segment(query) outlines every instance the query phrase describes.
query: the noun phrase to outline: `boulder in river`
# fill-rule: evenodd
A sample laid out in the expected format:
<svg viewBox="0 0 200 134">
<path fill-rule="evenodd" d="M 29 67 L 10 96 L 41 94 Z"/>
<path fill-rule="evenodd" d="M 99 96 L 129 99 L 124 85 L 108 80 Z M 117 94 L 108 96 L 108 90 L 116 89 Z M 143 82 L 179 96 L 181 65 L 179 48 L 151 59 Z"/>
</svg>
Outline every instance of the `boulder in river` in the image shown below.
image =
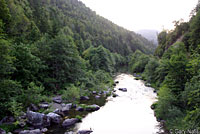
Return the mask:
<svg viewBox="0 0 200 134">
<path fill-rule="evenodd" d="M 27 114 L 28 123 L 35 127 L 45 127 L 50 126 L 50 117 L 49 117 L 42 113 L 32 112 L 34 111 L 28 111 Z"/>
<path fill-rule="evenodd" d="M 127 88 L 119 88 L 120 91 L 127 92 Z"/>
<path fill-rule="evenodd" d="M 89 97 L 87 96 L 82 96 L 81 95 L 80 100 L 89 100 Z"/>
<path fill-rule="evenodd" d="M 120 83 L 118 82 L 120 81 L 115 81 L 116 84 Z"/>
<path fill-rule="evenodd" d="M 6 131 L 0 128 L 0 134 L 6 134 Z"/>
<path fill-rule="evenodd" d="M 100 106 L 99 106 L 95 104 L 91 105 L 89 105 L 86 107 L 86 111 L 96 111 L 100 109 Z"/>
<path fill-rule="evenodd" d="M 50 105 L 46 102 L 41 103 L 39 104 L 39 108 L 41 108 L 45 109 L 49 108 Z"/>
<path fill-rule="evenodd" d="M 5 116 L 0 122 L 0 124 L 11 124 L 15 122 L 15 118 L 12 116 Z"/>
<path fill-rule="evenodd" d="M 84 108 L 79 106 L 76 108 L 76 111 L 84 111 Z"/>
<path fill-rule="evenodd" d="M 103 91 L 104 96 L 108 96 L 112 93 L 110 91 Z"/>
<path fill-rule="evenodd" d="M 63 110 L 60 109 L 56 109 L 52 112 L 55 113 L 63 117 L 66 115 L 61 111 Z"/>
<path fill-rule="evenodd" d="M 22 131 L 24 130 L 21 128 L 17 128 L 19 129 L 15 129 L 13 132 L 14 134 L 18 134 Z"/>
<path fill-rule="evenodd" d="M 47 117 L 49 117 L 50 118 L 52 122 L 57 124 L 61 123 L 61 116 L 55 113 L 51 113 L 53 112 L 49 113 L 48 112 Z"/>
<path fill-rule="evenodd" d="M 70 132 L 66 132 L 63 134 L 75 134 L 75 133 L 71 131 Z"/>
<path fill-rule="evenodd" d="M 22 119 L 20 120 L 19 121 L 19 126 L 22 128 L 26 126 L 26 121 Z"/>
<path fill-rule="evenodd" d="M 97 94 L 97 92 L 96 91 L 92 91 L 93 94 Z"/>
<path fill-rule="evenodd" d="M 33 130 L 24 130 L 18 133 L 21 134 L 41 134 L 43 133 L 39 130 L 41 129 L 37 129 Z"/>
<path fill-rule="evenodd" d="M 66 106 L 62 108 L 61 111 L 66 115 L 67 115 L 70 109 L 68 106 Z"/>
<path fill-rule="evenodd" d="M 70 119 L 63 120 L 65 121 L 62 123 L 63 128 L 64 127 L 65 128 L 73 125 L 79 121 L 78 119 L 74 118 Z"/>
<path fill-rule="evenodd" d="M 120 96 L 118 94 L 114 93 L 113 92 L 112 97 L 115 97 Z"/>
<path fill-rule="evenodd" d="M 145 86 L 150 87 L 152 85 L 149 83 L 145 83 Z"/>
<path fill-rule="evenodd" d="M 80 130 L 80 132 L 79 130 L 77 134 L 89 134 L 93 132 L 92 130 Z"/>
<path fill-rule="evenodd" d="M 53 102 L 60 104 L 62 103 L 62 97 L 61 96 L 57 96 L 53 98 Z"/>
<path fill-rule="evenodd" d="M 36 112 L 40 109 L 34 104 L 30 104 L 29 109 L 30 110 Z"/>
<path fill-rule="evenodd" d="M 73 106 L 73 104 L 72 103 L 70 103 L 66 104 L 67 108 L 68 106 L 70 110 Z"/>
<path fill-rule="evenodd" d="M 43 133 L 45 133 L 49 130 L 46 128 L 42 128 L 41 131 Z"/>
<path fill-rule="evenodd" d="M 135 77 L 140 77 L 142 76 L 135 73 L 132 75 Z"/>
<path fill-rule="evenodd" d="M 98 95 L 96 95 L 95 98 L 98 99 L 101 97 Z"/>
</svg>

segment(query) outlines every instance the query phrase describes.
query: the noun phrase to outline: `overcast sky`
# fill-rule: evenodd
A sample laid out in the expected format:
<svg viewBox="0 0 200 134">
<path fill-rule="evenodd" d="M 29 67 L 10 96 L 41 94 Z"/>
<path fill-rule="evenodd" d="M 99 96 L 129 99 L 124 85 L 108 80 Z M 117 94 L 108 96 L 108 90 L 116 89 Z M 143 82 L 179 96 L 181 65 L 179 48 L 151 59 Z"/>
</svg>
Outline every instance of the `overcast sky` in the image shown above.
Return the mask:
<svg viewBox="0 0 200 134">
<path fill-rule="evenodd" d="M 134 31 L 136 31 L 142 29 L 151 29 L 162 30 L 163 28 L 168 30 L 173 29 L 173 21 L 176 20 L 185 19 L 183 20 L 188 21 L 190 12 L 196 5 L 198 1 L 199 0 L 80 0 L 88 7 L 94 11 L 98 14 L 127 29 Z"/>
</svg>

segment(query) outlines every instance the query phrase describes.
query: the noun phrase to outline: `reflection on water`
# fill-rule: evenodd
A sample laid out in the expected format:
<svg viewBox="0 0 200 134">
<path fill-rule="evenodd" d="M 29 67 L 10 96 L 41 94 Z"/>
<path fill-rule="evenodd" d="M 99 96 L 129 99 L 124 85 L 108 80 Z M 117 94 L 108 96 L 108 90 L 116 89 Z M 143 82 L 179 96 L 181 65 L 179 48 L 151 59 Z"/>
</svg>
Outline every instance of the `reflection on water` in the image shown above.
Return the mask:
<svg viewBox="0 0 200 134">
<path fill-rule="evenodd" d="M 119 81 L 119 84 L 117 84 L 116 88 L 117 92 L 116 92 L 119 96 L 115 98 L 110 97 L 108 98 L 108 102 L 98 111 L 88 114 L 82 121 L 82 123 L 77 124 L 75 128 L 73 129 L 77 130 L 93 129 L 93 134 L 156 134 L 159 130 L 158 124 L 159 126 L 159 124 L 154 116 L 154 112 L 152 111 L 150 107 L 153 102 L 156 101 L 156 95 L 157 94 L 153 93 L 153 89 L 149 87 L 145 87 L 144 83 L 142 81 L 134 80 L 134 77 L 130 75 L 124 74 L 122 74 L 116 77 L 116 81 Z M 122 88 L 127 88 L 128 92 L 124 92 L 117 90 L 117 89 L 121 87 Z"/>
</svg>

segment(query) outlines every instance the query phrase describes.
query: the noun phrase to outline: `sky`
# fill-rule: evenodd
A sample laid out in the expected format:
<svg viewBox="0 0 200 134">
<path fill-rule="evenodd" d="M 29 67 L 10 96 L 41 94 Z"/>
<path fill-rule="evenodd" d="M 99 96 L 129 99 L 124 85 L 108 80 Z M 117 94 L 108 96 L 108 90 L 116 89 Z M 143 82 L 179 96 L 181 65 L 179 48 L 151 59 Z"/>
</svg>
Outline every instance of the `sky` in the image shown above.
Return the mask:
<svg viewBox="0 0 200 134">
<path fill-rule="evenodd" d="M 152 29 L 161 31 L 161 30 L 165 29 L 170 30 L 174 28 L 173 20 L 177 20 L 184 19 L 184 21 L 188 21 L 189 20 L 189 16 L 191 12 L 195 7 L 198 2 L 198 0 L 81 0 L 85 5 L 94 11 L 99 15 L 110 20 L 114 23 L 127 29 L 132 31 L 136 31 L 144 29 Z"/>
</svg>

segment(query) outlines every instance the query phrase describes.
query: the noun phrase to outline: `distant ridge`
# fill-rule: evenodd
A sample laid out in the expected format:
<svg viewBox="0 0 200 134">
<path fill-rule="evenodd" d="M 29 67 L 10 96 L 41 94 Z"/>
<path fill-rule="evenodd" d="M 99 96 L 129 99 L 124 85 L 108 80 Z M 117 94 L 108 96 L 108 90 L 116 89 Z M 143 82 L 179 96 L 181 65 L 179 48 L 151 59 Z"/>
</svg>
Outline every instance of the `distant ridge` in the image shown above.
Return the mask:
<svg viewBox="0 0 200 134">
<path fill-rule="evenodd" d="M 148 29 L 141 29 L 143 30 L 139 30 L 135 32 L 141 35 L 150 41 L 151 41 L 157 46 L 158 45 L 157 36 L 160 32 L 158 30 Z"/>
</svg>

